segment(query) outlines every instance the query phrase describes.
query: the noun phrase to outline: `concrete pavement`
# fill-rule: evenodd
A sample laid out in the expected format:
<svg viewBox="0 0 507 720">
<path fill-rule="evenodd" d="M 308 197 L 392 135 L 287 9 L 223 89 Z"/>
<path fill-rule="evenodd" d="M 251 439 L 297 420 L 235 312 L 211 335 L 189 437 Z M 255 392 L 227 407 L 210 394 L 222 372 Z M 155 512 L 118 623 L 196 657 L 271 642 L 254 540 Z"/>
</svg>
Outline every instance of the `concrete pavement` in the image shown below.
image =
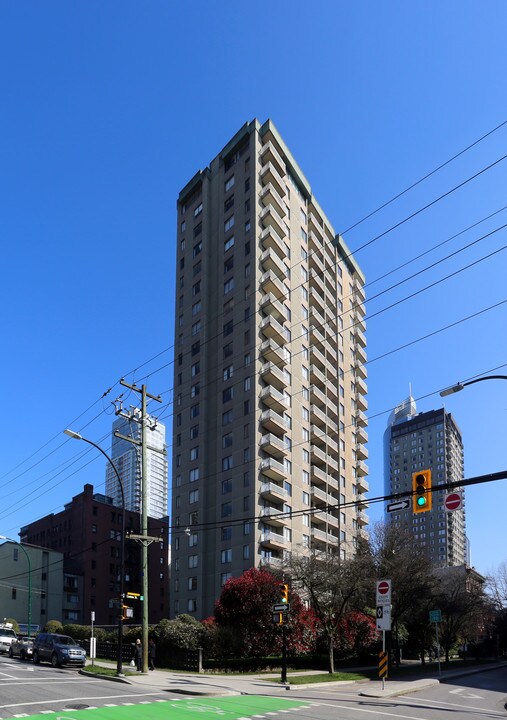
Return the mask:
<svg viewBox="0 0 507 720">
<path fill-rule="evenodd" d="M 104 676 L 109 679 L 126 683 L 141 687 L 147 691 L 151 689 L 158 692 L 163 691 L 185 695 L 214 697 L 244 694 L 257 694 L 284 689 L 279 680 L 279 674 L 273 674 L 260 676 L 230 675 L 212 675 L 161 670 L 156 669 L 145 674 L 135 672 L 123 678 Z M 321 683 L 301 684 L 294 686 L 294 690 L 300 690 L 323 687 L 360 687 L 359 695 L 378 698 L 398 696 L 415 692 L 436 685 L 443 681 L 481 672 L 507 665 L 507 663 L 493 663 L 460 670 L 455 669 L 442 672 L 439 678 L 421 678 L 402 680 L 386 680 L 384 691 L 381 681 L 341 681 Z M 100 661 L 95 664 L 114 668 L 114 664 Z M 131 671 L 129 667 L 125 666 L 125 671 Z M 292 673 L 301 675 L 314 673 Z M 290 692 L 290 684 L 285 688 Z"/>
</svg>

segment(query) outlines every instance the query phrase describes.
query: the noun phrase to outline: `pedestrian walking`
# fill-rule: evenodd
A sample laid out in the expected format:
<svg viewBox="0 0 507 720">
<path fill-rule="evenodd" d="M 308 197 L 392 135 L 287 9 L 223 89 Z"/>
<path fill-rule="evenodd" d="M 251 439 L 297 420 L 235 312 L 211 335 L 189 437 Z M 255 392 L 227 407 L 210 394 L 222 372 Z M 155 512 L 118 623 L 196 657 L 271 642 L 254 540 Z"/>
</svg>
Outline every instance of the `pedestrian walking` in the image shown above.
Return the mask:
<svg viewBox="0 0 507 720">
<path fill-rule="evenodd" d="M 156 645 L 154 640 L 150 639 L 149 643 L 148 652 L 149 666 L 149 670 L 154 670 L 155 668 L 154 662 L 156 657 Z"/>
<path fill-rule="evenodd" d="M 142 671 L 142 663 L 143 657 L 141 640 L 138 638 L 135 645 L 134 652 L 134 658 L 137 667 L 137 671 Z"/>
</svg>

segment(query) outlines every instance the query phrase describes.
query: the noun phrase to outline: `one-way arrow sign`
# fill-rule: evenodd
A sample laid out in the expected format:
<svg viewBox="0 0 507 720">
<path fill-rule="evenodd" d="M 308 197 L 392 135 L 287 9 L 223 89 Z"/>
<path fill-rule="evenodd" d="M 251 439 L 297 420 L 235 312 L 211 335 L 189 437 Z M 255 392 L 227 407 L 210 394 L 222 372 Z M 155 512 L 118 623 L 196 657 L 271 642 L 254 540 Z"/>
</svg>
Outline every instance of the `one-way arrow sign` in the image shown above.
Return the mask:
<svg viewBox="0 0 507 720">
<path fill-rule="evenodd" d="M 387 512 L 393 512 L 409 508 L 410 506 L 410 501 L 411 500 L 407 499 L 405 500 L 401 500 L 387 505 L 387 509 L 386 507 Z"/>
</svg>

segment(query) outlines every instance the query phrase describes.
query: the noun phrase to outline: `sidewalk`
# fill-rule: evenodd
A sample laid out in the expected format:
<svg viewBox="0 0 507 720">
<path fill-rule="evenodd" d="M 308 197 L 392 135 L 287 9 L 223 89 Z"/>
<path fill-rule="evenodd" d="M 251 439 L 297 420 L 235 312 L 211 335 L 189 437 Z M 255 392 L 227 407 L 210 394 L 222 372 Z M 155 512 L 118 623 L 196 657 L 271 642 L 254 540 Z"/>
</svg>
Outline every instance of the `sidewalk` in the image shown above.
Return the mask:
<svg viewBox="0 0 507 720">
<path fill-rule="evenodd" d="M 259 676 L 229 675 L 211 675 L 161 670 L 154 670 L 145 674 L 134 672 L 126 677 L 104 676 L 113 681 L 134 685 L 159 692 L 163 691 L 185 695 L 214 697 L 247 694 L 261 694 L 275 690 L 282 691 L 284 687 L 279 680 L 280 674 L 272 674 Z M 503 662 L 468 668 L 444 671 L 438 678 L 421 678 L 402 680 L 386 680 L 384 691 L 381 681 L 344 681 L 304 684 L 293 686 L 294 691 L 344 686 L 361 688 L 358 695 L 375 698 L 392 697 L 408 694 L 436 685 L 441 682 L 502 667 L 507 667 L 507 663 Z M 95 666 L 115 667 L 114 663 L 95 661 Z M 291 674 L 293 675 L 304 676 L 312 671 Z M 124 671 L 130 671 L 131 667 L 125 666 Z M 291 689 L 290 684 L 284 688 L 288 691 Z"/>
</svg>

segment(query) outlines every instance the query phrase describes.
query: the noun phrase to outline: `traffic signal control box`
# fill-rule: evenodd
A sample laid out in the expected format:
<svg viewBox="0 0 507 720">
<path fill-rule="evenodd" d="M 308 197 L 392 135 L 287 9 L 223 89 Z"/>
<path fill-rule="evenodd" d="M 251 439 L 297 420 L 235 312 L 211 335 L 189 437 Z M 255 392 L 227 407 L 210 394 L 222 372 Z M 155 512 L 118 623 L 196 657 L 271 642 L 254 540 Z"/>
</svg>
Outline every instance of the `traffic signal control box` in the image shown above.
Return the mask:
<svg viewBox="0 0 507 720">
<path fill-rule="evenodd" d="M 413 507 L 413 513 L 420 513 L 428 511 L 432 509 L 432 485 L 431 470 L 429 469 L 414 472 L 412 475 Z"/>
</svg>

